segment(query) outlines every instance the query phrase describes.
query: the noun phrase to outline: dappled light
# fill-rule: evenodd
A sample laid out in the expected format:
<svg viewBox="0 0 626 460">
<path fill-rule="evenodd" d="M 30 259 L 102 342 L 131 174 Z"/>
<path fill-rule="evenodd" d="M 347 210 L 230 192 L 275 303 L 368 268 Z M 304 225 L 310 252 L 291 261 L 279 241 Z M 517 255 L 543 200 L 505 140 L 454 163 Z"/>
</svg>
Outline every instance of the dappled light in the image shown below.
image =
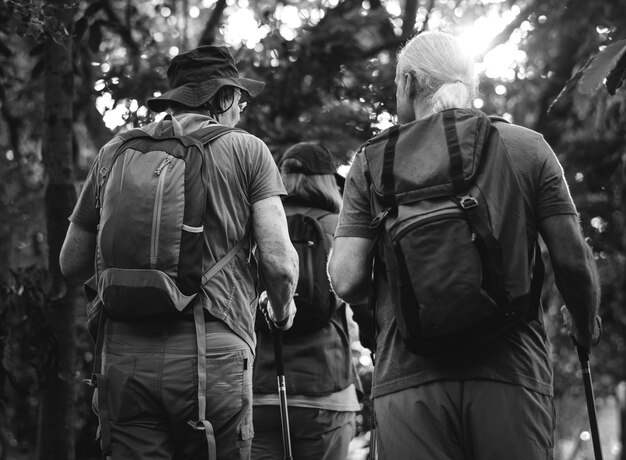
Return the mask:
<svg viewBox="0 0 626 460">
<path fill-rule="evenodd" d="M 115 135 L 165 118 L 166 113 L 149 111 L 147 100 L 169 91 L 167 69 L 171 59 L 201 44 L 228 45 L 243 76 L 266 83 L 263 92 L 250 100 L 237 125 L 264 141 L 276 161 L 295 142 L 316 141 L 330 149 L 341 177 L 347 178 L 355 153 L 373 136 L 398 125 L 395 73 L 397 51 L 416 33 L 439 30 L 456 35 L 474 59 L 480 82 L 471 107 L 537 132 L 548 142 L 562 166 L 586 241 L 593 252 L 602 286 L 601 309 L 604 336 L 590 355 L 604 458 L 623 458 L 626 439 L 626 239 L 626 18 L 621 1 L 557 2 L 510 0 L 429 1 L 425 0 L 319 0 L 315 1 L 233 0 L 116 0 L 61 2 L 54 1 L 0 0 L 0 349 L 2 353 L 0 405 L 5 409 L 0 420 L 0 459 L 35 458 L 38 446 L 59 453 L 53 460 L 94 460 L 100 456 L 95 439 L 97 424 L 90 407 L 91 391 L 80 382 L 91 374 L 93 345 L 85 327 L 85 301 L 80 287 L 69 284 L 60 273 L 58 257 L 71 210 L 100 148 Z M 556 460 L 582 460 L 594 458 L 579 360 L 563 326 L 560 309 L 565 302 L 556 288 L 551 261 L 543 246 L 546 271 L 542 299 L 542 318 L 552 349 L 554 400 L 557 412 L 554 453 Z M 351 447 L 351 460 L 364 459 L 371 445 L 371 399 L 366 394 Z M 356 338 L 352 346 L 353 362 L 368 392 L 374 365 L 371 354 Z M 58 391 L 62 401 L 76 400 L 76 404 L 61 407 L 52 390 Z M 528 226 L 528 234 L 536 235 L 537 226 Z"/>
</svg>

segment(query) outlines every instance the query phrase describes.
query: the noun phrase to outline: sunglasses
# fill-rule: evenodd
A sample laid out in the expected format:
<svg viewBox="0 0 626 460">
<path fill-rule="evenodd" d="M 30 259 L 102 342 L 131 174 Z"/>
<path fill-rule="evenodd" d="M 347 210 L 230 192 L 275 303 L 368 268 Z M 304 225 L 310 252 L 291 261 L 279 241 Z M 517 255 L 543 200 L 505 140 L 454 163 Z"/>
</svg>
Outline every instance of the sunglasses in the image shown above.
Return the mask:
<svg viewBox="0 0 626 460">
<path fill-rule="evenodd" d="M 248 101 L 240 101 L 239 103 L 238 101 L 239 112 L 242 113 L 244 112 L 248 105 Z M 241 90 L 237 89 L 235 89 L 235 94 L 239 96 L 241 99 Z"/>
</svg>

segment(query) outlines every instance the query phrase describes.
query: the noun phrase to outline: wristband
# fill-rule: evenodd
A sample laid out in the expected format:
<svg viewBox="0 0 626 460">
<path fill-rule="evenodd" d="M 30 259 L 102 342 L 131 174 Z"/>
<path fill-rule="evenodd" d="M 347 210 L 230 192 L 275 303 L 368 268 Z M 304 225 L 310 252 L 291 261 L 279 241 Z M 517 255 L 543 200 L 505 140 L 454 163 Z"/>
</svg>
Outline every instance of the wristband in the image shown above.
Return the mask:
<svg viewBox="0 0 626 460">
<path fill-rule="evenodd" d="M 288 323 L 290 317 L 289 314 L 282 320 L 278 321 L 273 321 L 275 326 L 279 328 L 283 327 L 284 326 Z"/>
<path fill-rule="evenodd" d="M 595 318 L 595 322 L 597 323 L 599 332 L 598 335 L 597 339 L 590 345 L 593 346 L 594 346 L 598 344 L 601 338 L 602 334 L 602 323 L 601 319 L 599 315 L 596 315 Z"/>
</svg>

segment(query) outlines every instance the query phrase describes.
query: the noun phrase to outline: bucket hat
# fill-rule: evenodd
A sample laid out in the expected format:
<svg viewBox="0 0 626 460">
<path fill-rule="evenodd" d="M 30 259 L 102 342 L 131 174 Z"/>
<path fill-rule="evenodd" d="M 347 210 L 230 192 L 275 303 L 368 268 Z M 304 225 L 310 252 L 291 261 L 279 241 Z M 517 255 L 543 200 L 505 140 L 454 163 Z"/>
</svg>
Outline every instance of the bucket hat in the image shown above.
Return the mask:
<svg viewBox="0 0 626 460">
<path fill-rule="evenodd" d="M 168 68 L 167 73 L 170 90 L 159 96 L 147 100 L 147 105 L 152 111 L 159 112 L 165 111 L 173 101 L 191 107 L 198 107 L 209 101 L 223 86 L 231 86 L 239 88 L 247 93 L 248 98 L 255 97 L 263 90 L 265 83 L 255 80 L 241 77 L 229 49 L 223 46 L 217 46 L 207 45 L 179 54 L 172 59 Z"/>
<path fill-rule="evenodd" d="M 308 175 L 327 174 L 331 175 L 336 173 L 337 167 L 336 163 L 329 149 L 319 144 L 311 142 L 301 142 L 290 147 L 284 154 L 280 162 L 280 169 L 282 173 L 300 173 Z M 297 165 L 291 165 L 285 166 L 284 161 L 291 159 L 296 160 L 301 164 Z"/>
</svg>

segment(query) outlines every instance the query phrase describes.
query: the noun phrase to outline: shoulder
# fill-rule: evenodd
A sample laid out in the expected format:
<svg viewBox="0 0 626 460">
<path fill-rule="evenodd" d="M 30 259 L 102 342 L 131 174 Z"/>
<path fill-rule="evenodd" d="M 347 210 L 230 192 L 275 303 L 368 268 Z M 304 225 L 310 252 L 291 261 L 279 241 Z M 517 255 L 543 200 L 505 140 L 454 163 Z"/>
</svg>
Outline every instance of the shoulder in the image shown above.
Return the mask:
<svg viewBox="0 0 626 460">
<path fill-rule="evenodd" d="M 555 156 L 553 152 L 541 133 L 519 125 L 500 122 L 495 124 L 495 127 L 505 148 L 513 162 L 519 166 L 526 165 L 526 167 L 538 168 L 549 159 Z"/>
<path fill-rule="evenodd" d="M 543 135 L 536 131 L 519 125 L 506 123 L 502 122 L 494 123 L 494 127 L 497 131 L 504 144 L 508 149 L 530 151 L 528 150 L 535 151 L 545 149 L 548 145 L 543 136 Z"/>
<path fill-rule="evenodd" d="M 269 150 L 267 146 L 261 139 L 254 135 L 246 131 L 239 128 L 234 128 L 232 131 L 228 132 L 219 138 L 216 142 L 223 140 L 230 143 L 240 145 L 251 149 L 262 150 Z"/>
</svg>

